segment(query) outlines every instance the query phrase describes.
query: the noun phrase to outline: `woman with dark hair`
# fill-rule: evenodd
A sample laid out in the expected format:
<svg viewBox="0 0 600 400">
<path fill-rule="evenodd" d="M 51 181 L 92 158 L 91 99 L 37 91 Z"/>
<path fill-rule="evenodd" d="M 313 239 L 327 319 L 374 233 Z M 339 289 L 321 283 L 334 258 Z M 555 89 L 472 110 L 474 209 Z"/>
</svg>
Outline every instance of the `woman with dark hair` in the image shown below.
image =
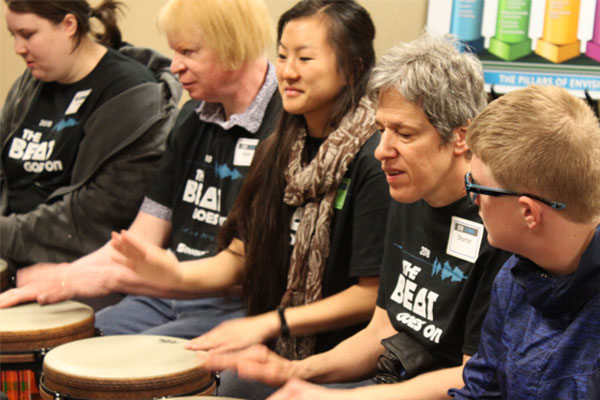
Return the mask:
<svg viewBox="0 0 600 400">
<path fill-rule="evenodd" d="M 369 74 L 375 60 L 373 47 L 374 27 L 367 11 L 354 1 L 303 0 L 281 16 L 278 26 L 278 56 L 276 67 L 280 93 L 285 111 L 276 132 L 259 146 L 249 173 L 219 237 L 222 251 L 212 258 L 178 264 L 172 256 L 160 249 L 143 243 L 130 233 L 113 234 L 113 246 L 127 258 L 124 262 L 161 286 L 174 286 L 199 295 L 226 289 L 241 283 L 249 317 L 224 322 L 212 331 L 192 341 L 188 348 L 196 349 L 231 350 L 274 339 L 277 352 L 290 358 L 301 358 L 332 347 L 358 329 L 357 325 L 369 319 L 374 309 L 389 197 L 387 185 L 379 164 L 372 155 L 380 137 L 376 133 L 373 104 L 365 95 Z M 224 380 L 222 390 L 229 385 Z"/>
<path fill-rule="evenodd" d="M 111 231 L 128 226 L 135 215 L 149 179 L 163 151 L 166 137 L 173 124 L 181 91 L 176 79 L 169 71 L 169 60 L 149 50 L 124 45 L 116 20 L 121 4 L 113 0 L 105 0 L 95 9 L 84 0 L 50 0 L 40 1 L 6 0 L 5 15 L 8 28 L 14 39 L 14 51 L 25 60 L 27 69 L 11 88 L 2 110 L 0 130 L 0 180 L 2 197 L 0 222 L 1 256 L 17 267 L 38 262 L 57 262 L 71 261 L 102 245 Z M 93 33 L 90 25 L 91 19 L 99 20 L 104 28 L 102 33 Z"/>
</svg>

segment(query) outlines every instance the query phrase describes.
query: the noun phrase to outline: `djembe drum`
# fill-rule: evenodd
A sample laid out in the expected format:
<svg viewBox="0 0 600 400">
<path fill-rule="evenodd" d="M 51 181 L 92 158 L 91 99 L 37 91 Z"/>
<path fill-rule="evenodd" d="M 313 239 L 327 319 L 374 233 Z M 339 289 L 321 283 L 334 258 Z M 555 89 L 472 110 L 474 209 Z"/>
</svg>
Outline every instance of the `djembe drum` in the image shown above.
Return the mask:
<svg viewBox="0 0 600 400">
<path fill-rule="evenodd" d="M 184 346 L 187 340 L 173 337 L 138 334 L 96 337 L 72 342 L 56 347 L 45 356 L 40 387 L 42 398 L 47 400 L 67 398 L 71 400 L 142 400 L 166 397 L 204 395 L 215 393 L 216 383 L 213 375 L 202 368 L 194 351 L 186 350 Z"/>
<path fill-rule="evenodd" d="M 38 391 L 37 384 L 38 378 L 42 370 L 42 364 L 45 354 L 53 347 L 75 340 L 94 336 L 94 314 L 92 308 L 84 304 L 73 301 L 66 301 L 60 303 L 45 305 L 34 303 L 20 305 L 0 310 L 0 362 L 2 369 L 0 389 L 12 398 L 36 398 Z"/>
</svg>

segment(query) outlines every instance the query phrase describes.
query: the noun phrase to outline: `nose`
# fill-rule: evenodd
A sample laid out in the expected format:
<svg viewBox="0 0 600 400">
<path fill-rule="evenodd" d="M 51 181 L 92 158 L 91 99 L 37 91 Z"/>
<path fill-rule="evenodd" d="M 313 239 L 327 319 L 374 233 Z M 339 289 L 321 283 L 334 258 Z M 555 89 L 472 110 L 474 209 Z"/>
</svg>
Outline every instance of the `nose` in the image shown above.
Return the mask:
<svg viewBox="0 0 600 400">
<path fill-rule="evenodd" d="M 176 52 L 174 54 L 170 65 L 170 69 L 171 73 L 176 74 L 178 74 L 185 70 L 185 66 L 181 59 L 180 55 Z"/>
<path fill-rule="evenodd" d="M 14 42 L 14 49 L 15 53 L 22 56 L 26 54 L 27 52 L 26 44 L 25 44 L 24 40 L 15 35 Z"/>
<path fill-rule="evenodd" d="M 284 60 L 280 60 L 280 75 L 282 79 L 289 80 L 297 80 L 299 76 L 296 68 L 296 64 L 294 60 L 290 57 Z"/>
<path fill-rule="evenodd" d="M 393 144 L 393 135 L 388 129 L 384 129 L 381 133 L 380 141 L 378 145 L 375 150 L 374 154 L 377 159 L 381 161 L 396 158 L 399 154 L 397 150 Z"/>
</svg>

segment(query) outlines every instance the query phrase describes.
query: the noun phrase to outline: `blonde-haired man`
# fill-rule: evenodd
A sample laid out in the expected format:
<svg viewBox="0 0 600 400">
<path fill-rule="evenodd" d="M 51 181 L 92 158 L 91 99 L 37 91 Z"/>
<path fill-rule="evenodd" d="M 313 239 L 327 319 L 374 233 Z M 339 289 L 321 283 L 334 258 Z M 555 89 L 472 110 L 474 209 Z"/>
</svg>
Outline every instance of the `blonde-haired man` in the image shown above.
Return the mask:
<svg viewBox="0 0 600 400">
<path fill-rule="evenodd" d="M 583 101 L 556 87 L 531 86 L 505 95 L 488 106 L 468 127 L 467 142 L 473 153 L 472 170 L 465 178 L 465 186 L 470 197 L 479 207 L 491 244 L 515 253 L 502 268 L 494 283 L 490 308 L 484 322 L 478 351 L 464 367 L 464 389 L 449 391 L 456 398 L 546 399 L 551 398 L 600 399 L 600 193 L 600 127 L 594 114 Z"/>
<path fill-rule="evenodd" d="M 183 106 L 169 138 L 160 169 L 134 221 L 129 230 L 149 242 L 170 249 L 180 261 L 213 256 L 216 252 L 216 235 L 235 199 L 249 168 L 257 144 L 274 131 L 282 109 L 274 69 L 267 59 L 267 49 L 272 43 L 272 26 L 264 0 L 169 0 L 160 12 L 159 25 L 165 33 L 174 52 L 171 68 L 192 99 Z M 193 338 L 211 329 L 223 320 L 244 315 L 242 300 L 221 297 L 196 300 L 166 300 L 162 298 L 191 299 L 195 294 L 171 289 L 158 290 L 143 284 L 142 279 L 130 269 L 115 261 L 112 248 L 106 245 L 98 250 L 70 264 L 40 265 L 20 270 L 17 279 L 17 288 L 0 296 L 0 308 L 32 299 L 47 303 L 78 297 L 93 297 L 112 292 L 130 293 L 121 302 L 96 314 L 96 324 L 105 334 L 148 333 Z"/>
</svg>

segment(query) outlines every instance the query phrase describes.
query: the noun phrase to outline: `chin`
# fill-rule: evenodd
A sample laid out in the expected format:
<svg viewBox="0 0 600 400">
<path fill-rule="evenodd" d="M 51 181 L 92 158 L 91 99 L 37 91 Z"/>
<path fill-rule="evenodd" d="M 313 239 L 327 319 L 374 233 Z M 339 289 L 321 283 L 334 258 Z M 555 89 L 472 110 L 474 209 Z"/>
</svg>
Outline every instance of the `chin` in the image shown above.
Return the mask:
<svg viewBox="0 0 600 400">
<path fill-rule="evenodd" d="M 416 202 L 422 199 L 421 198 L 421 197 L 412 193 L 407 193 L 406 191 L 396 190 L 395 190 L 391 188 L 389 192 L 392 199 L 399 203 L 405 203 L 407 204 Z"/>
</svg>

